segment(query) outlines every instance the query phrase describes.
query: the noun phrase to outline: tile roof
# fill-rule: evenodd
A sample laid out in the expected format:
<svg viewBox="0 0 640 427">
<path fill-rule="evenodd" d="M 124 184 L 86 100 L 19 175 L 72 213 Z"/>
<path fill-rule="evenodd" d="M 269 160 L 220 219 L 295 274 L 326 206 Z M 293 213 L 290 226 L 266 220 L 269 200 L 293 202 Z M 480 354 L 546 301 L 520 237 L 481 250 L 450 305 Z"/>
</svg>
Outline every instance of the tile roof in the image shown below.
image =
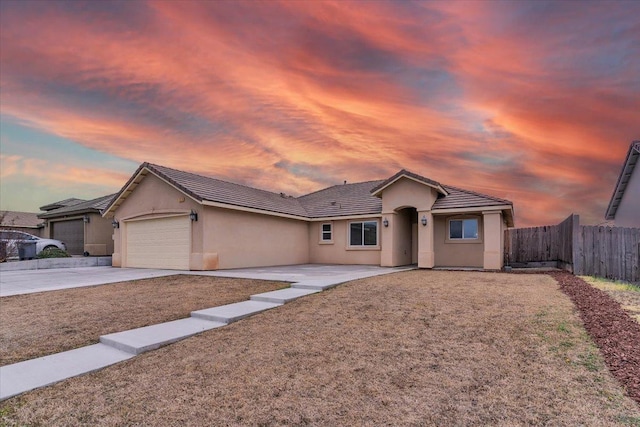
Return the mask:
<svg viewBox="0 0 640 427">
<path fill-rule="evenodd" d="M 404 169 L 402 169 L 391 177 L 383 181 L 378 185 L 370 191 L 374 194 L 378 193 L 380 190 L 391 184 L 401 177 L 404 176 L 411 178 L 422 183 L 430 186 L 435 187 L 440 190 L 442 189 L 442 185 L 438 182 L 425 177 L 414 173 Z"/>
<path fill-rule="evenodd" d="M 16 211 L 0 211 L 0 226 L 7 227 L 13 227 L 36 228 L 44 222 L 39 218 L 37 213 L 24 212 Z"/>
<path fill-rule="evenodd" d="M 54 218 L 58 217 L 84 213 L 101 213 L 114 198 L 115 194 L 111 194 L 94 199 L 80 202 L 72 205 L 51 210 L 47 212 L 38 215 L 39 218 L 43 219 Z"/>
<path fill-rule="evenodd" d="M 382 210 L 382 203 L 381 199 L 372 195 L 372 190 L 385 181 L 379 180 L 350 184 L 336 185 L 298 198 L 307 212 L 308 217 L 313 218 L 370 214 L 380 214 Z"/>
<path fill-rule="evenodd" d="M 382 213 L 382 200 L 374 194 L 404 175 L 436 188 L 440 195 L 433 208 L 438 209 L 483 207 L 501 205 L 513 205 L 510 201 L 454 187 L 442 185 L 437 182 L 405 170 L 388 179 L 332 186 L 297 198 L 246 186 L 149 163 L 143 163 L 120 191 L 104 209 L 103 212 L 113 211 L 144 177 L 149 170 L 199 202 L 206 201 L 294 216 L 308 219 L 362 215 L 376 215 Z"/>
<path fill-rule="evenodd" d="M 626 158 L 619 176 L 606 212 L 605 217 L 606 220 L 615 220 L 615 216 L 620 203 L 624 195 L 627 186 L 630 180 L 636 166 L 640 158 L 640 141 L 633 141 L 630 146 Z"/>
<path fill-rule="evenodd" d="M 461 208 L 482 207 L 500 205 L 512 205 L 512 202 L 508 200 L 486 195 L 463 189 L 446 185 L 442 186 L 449 194 L 446 196 L 439 196 L 431 209 L 444 209 Z"/>
<path fill-rule="evenodd" d="M 40 207 L 39 209 L 43 211 L 48 211 L 64 207 L 72 206 L 85 201 L 87 200 L 74 198 L 70 198 L 64 200 L 45 205 Z"/>
<path fill-rule="evenodd" d="M 146 164 L 147 169 L 158 174 L 195 199 L 201 201 L 209 201 L 291 215 L 305 217 L 307 213 L 298 199 L 278 193 L 271 192 L 200 175 L 181 171 L 153 164 Z"/>
</svg>

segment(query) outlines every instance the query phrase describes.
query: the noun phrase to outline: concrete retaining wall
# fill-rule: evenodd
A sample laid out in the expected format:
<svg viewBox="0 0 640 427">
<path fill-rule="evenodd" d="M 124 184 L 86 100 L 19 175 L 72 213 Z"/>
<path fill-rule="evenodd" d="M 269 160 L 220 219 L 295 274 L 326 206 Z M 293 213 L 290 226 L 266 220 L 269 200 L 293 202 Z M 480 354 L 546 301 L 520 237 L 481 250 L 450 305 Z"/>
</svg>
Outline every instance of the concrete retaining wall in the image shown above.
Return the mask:
<svg viewBox="0 0 640 427">
<path fill-rule="evenodd" d="M 8 262 L 0 264 L 0 271 L 36 270 L 41 269 L 66 268 L 90 267 L 107 266 L 112 266 L 112 261 L 111 256 L 104 257 L 90 257 L 54 258 Z"/>
</svg>

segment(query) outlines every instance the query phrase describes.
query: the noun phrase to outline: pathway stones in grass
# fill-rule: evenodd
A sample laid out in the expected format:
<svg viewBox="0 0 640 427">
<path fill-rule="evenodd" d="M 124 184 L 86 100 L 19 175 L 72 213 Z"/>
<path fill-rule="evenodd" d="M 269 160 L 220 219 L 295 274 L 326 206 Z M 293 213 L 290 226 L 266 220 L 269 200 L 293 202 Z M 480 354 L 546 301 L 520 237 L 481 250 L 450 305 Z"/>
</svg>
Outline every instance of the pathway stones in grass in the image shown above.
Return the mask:
<svg viewBox="0 0 640 427">
<path fill-rule="evenodd" d="M 217 307 L 191 312 L 191 317 L 217 322 L 221 322 L 226 324 L 234 322 L 266 310 L 280 306 L 283 304 L 249 300 Z"/>
<path fill-rule="evenodd" d="M 100 336 L 100 342 L 120 350 L 136 355 L 148 351 L 153 350 L 165 345 L 187 338 L 205 331 L 223 326 L 225 326 L 225 323 L 194 318 L 186 318 L 178 320 L 106 335 Z"/>
<path fill-rule="evenodd" d="M 301 297 L 320 292 L 320 290 L 314 289 L 287 288 L 279 290 L 252 295 L 249 299 L 253 301 L 258 301 L 282 304 L 286 303 Z"/>
<path fill-rule="evenodd" d="M 134 357 L 134 355 L 102 344 L 96 344 L 72 350 L 0 367 L 0 401 L 24 392 L 52 384 L 68 378 L 88 373 L 125 360 Z"/>
</svg>

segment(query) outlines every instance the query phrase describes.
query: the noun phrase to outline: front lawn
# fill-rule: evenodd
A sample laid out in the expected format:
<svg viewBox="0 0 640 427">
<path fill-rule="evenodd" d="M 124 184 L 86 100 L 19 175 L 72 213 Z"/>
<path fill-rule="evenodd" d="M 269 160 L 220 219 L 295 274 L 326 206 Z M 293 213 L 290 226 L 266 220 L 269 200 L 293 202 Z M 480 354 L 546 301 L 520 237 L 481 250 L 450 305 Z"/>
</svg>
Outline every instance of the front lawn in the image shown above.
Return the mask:
<svg viewBox="0 0 640 427">
<path fill-rule="evenodd" d="M 588 337 L 570 299 L 561 292 L 556 281 L 547 275 L 515 275 L 492 273 L 428 271 L 410 271 L 354 281 L 325 292 L 306 297 L 222 328 L 213 330 L 82 377 L 75 378 L 7 400 L 0 405 L 0 413 L 8 425 L 325 425 L 639 425 L 640 407 L 627 397 L 605 367 L 599 352 Z"/>
<path fill-rule="evenodd" d="M 288 283 L 189 275 L 177 275 L 168 277 L 155 278 L 89 287 L 5 297 L 0 298 L 0 366 L 97 343 L 100 335 L 112 333 L 188 317 L 192 311 L 247 300 L 250 295 L 288 287 Z"/>
</svg>

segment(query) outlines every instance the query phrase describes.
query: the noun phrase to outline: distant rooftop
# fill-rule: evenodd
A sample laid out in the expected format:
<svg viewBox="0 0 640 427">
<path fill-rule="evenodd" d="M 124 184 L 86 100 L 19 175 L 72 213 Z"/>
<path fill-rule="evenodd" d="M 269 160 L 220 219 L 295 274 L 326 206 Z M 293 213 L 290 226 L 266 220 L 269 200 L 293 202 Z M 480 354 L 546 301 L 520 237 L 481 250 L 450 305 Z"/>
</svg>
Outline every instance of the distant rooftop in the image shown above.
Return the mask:
<svg viewBox="0 0 640 427">
<path fill-rule="evenodd" d="M 70 198 L 68 199 L 67 199 L 56 202 L 42 206 L 39 209 L 42 211 L 50 211 L 52 210 L 61 208 L 75 205 L 82 202 L 84 202 L 87 200 L 74 198 Z"/>
<path fill-rule="evenodd" d="M 98 198 L 86 201 L 80 201 L 77 203 L 55 209 L 50 210 L 44 213 L 39 214 L 38 217 L 42 219 L 54 218 L 62 216 L 67 216 L 76 214 L 91 213 L 102 213 L 102 211 L 109 203 L 116 194 L 109 194 L 111 195 L 102 196 Z M 72 199 L 76 201 L 80 199 Z"/>
<path fill-rule="evenodd" d="M 40 225 L 44 222 L 38 218 L 37 213 L 26 212 L 16 211 L 0 211 L 0 226 L 5 227 L 35 228 L 40 228 Z"/>
</svg>

